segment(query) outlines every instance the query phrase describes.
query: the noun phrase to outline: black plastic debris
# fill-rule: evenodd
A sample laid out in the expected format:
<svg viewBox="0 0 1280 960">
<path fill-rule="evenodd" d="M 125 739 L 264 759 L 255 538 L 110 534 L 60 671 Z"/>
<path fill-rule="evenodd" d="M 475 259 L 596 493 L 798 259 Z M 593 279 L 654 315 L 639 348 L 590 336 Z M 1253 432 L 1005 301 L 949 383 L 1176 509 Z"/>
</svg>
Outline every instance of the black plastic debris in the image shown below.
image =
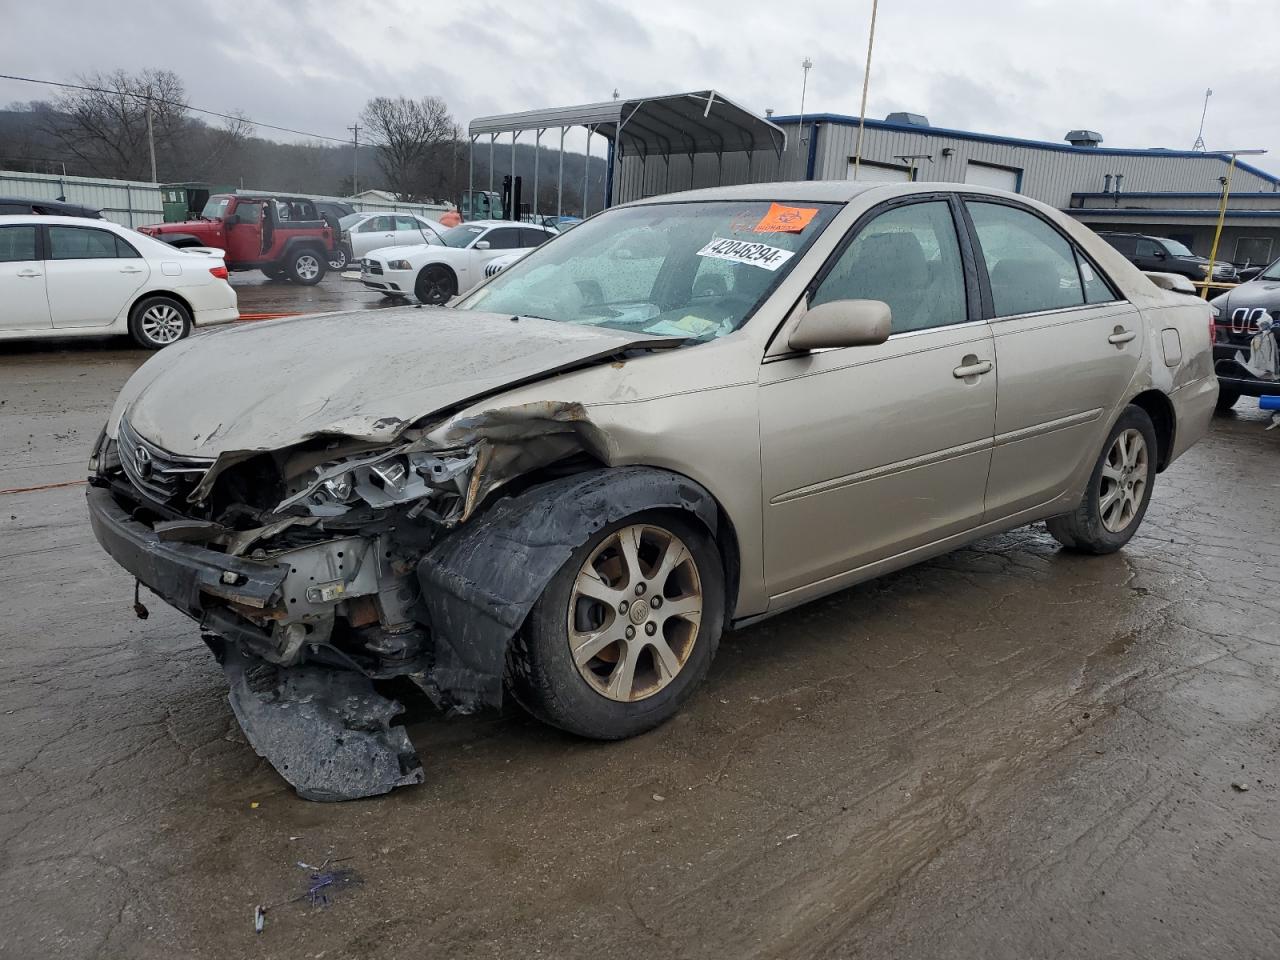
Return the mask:
<svg viewBox="0 0 1280 960">
<path fill-rule="evenodd" d="M 246 655 L 228 644 L 221 660 L 230 685 L 229 701 L 250 744 L 305 800 L 336 801 L 384 794 L 400 786 L 422 783 L 425 775 L 405 729 L 390 723 L 403 709 L 400 704 L 377 693 L 368 677 L 353 672 L 306 666 L 283 668 Z"/>
</svg>

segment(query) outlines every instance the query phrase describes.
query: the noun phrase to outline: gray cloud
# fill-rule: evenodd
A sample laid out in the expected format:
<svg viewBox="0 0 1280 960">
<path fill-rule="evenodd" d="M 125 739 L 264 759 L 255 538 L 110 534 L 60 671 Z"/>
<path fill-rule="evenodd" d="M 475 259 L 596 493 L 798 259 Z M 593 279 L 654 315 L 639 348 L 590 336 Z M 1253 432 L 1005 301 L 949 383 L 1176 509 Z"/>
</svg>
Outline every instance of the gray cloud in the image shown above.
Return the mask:
<svg viewBox="0 0 1280 960">
<path fill-rule="evenodd" d="M 82 0 L 46 0 L 39 4 L 6 4 L 6 72 L 63 80 L 97 69 L 167 67 L 184 76 L 193 104 L 219 110 L 241 110 L 255 119 L 340 137 L 372 95 L 444 96 L 461 123 L 484 114 L 606 99 L 616 86 L 624 96 L 713 86 L 753 110 L 799 111 L 802 57 L 813 57 L 806 110 L 857 113 L 871 0 L 699 0 L 646 0 L 530 0 L 514 3 L 445 0 L 364 0 L 268 3 L 228 0 L 199 7 L 158 3 L 123 8 Z M 1262 147 L 1278 151 L 1258 164 L 1280 173 L 1280 115 L 1270 108 L 1280 91 L 1272 40 L 1280 34 L 1280 5 L 1268 0 L 1166 0 L 1119 4 L 1109 0 L 889 1 L 881 4 L 868 116 L 904 109 L 927 114 L 936 125 L 1058 141 L 1069 127 L 1086 126 L 1103 131 L 1108 146 L 1191 146 L 1206 85 L 1215 88 L 1205 134 L 1211 148 Z M 0 102 L 48 97 L 40 89 L 0 80 Z"/>
</svg>

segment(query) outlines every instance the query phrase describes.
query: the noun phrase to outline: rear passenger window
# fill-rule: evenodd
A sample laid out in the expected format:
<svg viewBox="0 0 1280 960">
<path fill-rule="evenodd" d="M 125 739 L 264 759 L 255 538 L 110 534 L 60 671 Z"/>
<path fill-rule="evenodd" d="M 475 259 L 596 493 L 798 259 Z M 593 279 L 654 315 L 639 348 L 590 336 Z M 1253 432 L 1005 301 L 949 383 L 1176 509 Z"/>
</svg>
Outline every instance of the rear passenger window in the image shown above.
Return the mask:
<svg viewBox="0 0 1280 960">
<path fill-rule="evenodd" d="M 0 262 L 23 262 L 36 260 L 36 226 L 7 226 L 0 228 Z"/>
<path fill-rule="evenodd" d="M 947 202 L 930 201 L 895 207 L 875 218 L 860 231 L 813 293 L 811 305 L 842 299 L 869 299 L 887 302 L 892 312 L 891 332 L 896 333 L 962 323 L 968 319 L 963 271 L 954 222 Z"/>
<path fill-rule="evenodd" d="M 1086 302 L 1074 250 L 1069 241 L 1041 219 L 1027 212 L 1007 205 L 965 201 L 978 236 L 990 281 L 995 317 L 1003 317 L 1080 306 Z"/>
<path fill-rule="evenodd" d="M 115 235 L 107 231 L 87 228 L 59 226 L 49 226 L 50 260 L 102 259 L 114 259 L 118 257 Z"/>
<path fill-rule="evenodd" d="M 549 239 L 551 235 L 544 231 L 525 228 L 521 228 L 522 246 L 527 247 L 535 247 Z"/>
</svg>

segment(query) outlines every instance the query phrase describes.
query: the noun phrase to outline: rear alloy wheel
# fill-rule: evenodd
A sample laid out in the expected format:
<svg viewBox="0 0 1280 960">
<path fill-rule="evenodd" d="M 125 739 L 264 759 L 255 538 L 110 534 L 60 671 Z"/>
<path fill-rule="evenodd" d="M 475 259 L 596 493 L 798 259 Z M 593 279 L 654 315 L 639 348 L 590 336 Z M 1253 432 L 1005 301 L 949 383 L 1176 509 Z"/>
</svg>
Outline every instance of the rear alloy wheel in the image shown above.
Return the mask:
<svg viewBox="0 0 1280 960">
<path fill-rule="evenodd" d="M 665 721 L 679 709 L 709 669 L 723 624 L 724 582 L 718 550 L 704 530 L 678 516 L 656 513 L 633 516 L 594 535 L 561 569 L 531 612 L 512 648 L 510 678 L 513 693 L 535 716 L 563 729 L 595 739 L 618 739 L 641 733 Z"/>
<path fill-rule="evenodd" d="M 423 268 L 419 274 L 415 283 L 415 295 L 421 303 L 431 305 L 445 305 L 458 291 L 456 278 L 449 268 L 439 264 L 433 264 Z"/>
<path fill-rule="evenodd" d="M 1147 412 L 1135 406 L 1129 406 L 1123 412 L 1112 430 L 1091 476 L 1084 499 L 1074 512 L 1047 520 L 1048 531 L 1065 547 L 1087 553 L 1102 554 L 1114 552 L 1124 546 L 1134 534 L 1142 521 L 1149 503 L 1156 473 L 1157 443 L 1153 425 Z"/>
<path fill-rule="evenodd" d="M 329 252 L 328 265 L 330 269 L 337 271 L 341 271 L 347 266 L 348 260 L 348 256 L 345 249 L 341 246 Z"/>
<path fill-rule="evenodd" d="M 305 285 L 313 285 L 319 282 L 325 274 L 327 262 L 318 252 L 309 249 L 298 253 L 291 257 L 288 263 L 287 269 L 289 277 L 293 282 Z"/>
<path fill-rule="evenodd" d="M 157 350 L 186 337 L 191 331 L 191 314 L 181 302 L 169 297 L 158 296 L 141 300 L 131 311 L 129 322 L 129 332 L 135 342 L 146 349 Z"/>
</svg>

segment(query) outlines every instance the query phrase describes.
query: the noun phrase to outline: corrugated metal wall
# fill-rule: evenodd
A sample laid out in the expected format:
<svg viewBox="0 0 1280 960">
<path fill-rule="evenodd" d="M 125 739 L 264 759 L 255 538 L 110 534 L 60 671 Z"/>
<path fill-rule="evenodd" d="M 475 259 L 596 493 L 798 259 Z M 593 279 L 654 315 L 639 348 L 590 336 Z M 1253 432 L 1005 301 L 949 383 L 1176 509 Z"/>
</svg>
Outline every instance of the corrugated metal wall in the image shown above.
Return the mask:
<svg viewBox="0 0 1280 960">
<path fill-rule="evenodd" d="M 101 209 L 106 218 L 125 226 L 132 227 L 163 221 L 163 208 L 159 186 L 153 183 L 116 180 L 100 180 L 79 177 L 0 171 L 0 195 L 31 199 L 53 200 L 62 197 L 68 202 Z"/>
<path fill-rule="evenodd" d="M 929 154 L 934 159 L 918 161 L 917 181 L 963 182 L 969 161 L 1021 170 L 1020 192 L 1059 208 L 1068 208 L 1072 192 L 1102 191 L 1106 174 L 1124 175 L 1122 191 L 1218 191 L 1227 165 L 1217 157 L 1168 156 L 1156 151 L 1138 155 L 1065 151 L 945 136 L 937 133 L 865 128 L 862 157 L 865 161 L 903 167 L 902 155 Z M 672 156 L 668 167 L 665 159 L 624 156 L 615 195 L 618 202 L 664 193 L 716 185 L 806 179 L 810 125 L 782 124 L 788 135 L 788 147 L 781 161 L 769 151 L 757 152 L 749 174 L 745 153 L 724 154 L 722 175 L 714 155 L 698 155 L 691 164 L 689 156 Z M 817 127 L 814 179 L 846 179 L 857 139 L 857 124 L 820 122 Z M 1263 178 L 1238 168 L 1232 182 L 1233 192 L 1272 192 L 1275 185 Z"/>
</svg>

